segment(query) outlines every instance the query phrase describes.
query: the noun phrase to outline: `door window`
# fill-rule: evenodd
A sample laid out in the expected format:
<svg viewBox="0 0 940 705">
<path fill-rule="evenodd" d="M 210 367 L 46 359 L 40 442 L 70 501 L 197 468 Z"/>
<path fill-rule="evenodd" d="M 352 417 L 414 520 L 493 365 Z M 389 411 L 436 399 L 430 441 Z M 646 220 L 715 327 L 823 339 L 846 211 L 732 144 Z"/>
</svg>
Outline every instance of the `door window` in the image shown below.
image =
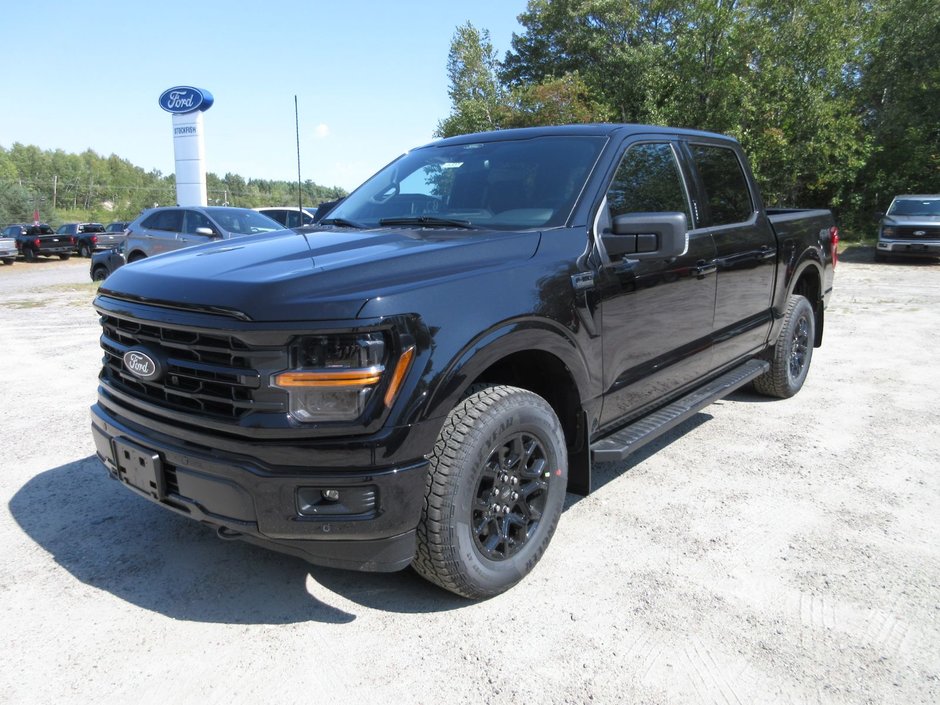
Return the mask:
<svg viewBox="0 0 940 705">
<path fill-rule="evenodd" d="M 710 217 L 709 225 L 716 226 L 743 222 L 749 220 L 754 211 L 746 178 L 737 156 L 733 150 L 712 145 L 694 144 L 689 146 L 697 170 L 704 186 L 707 206 Z"/>
<path fill-rule="evenodd" d="M 216 230 L 211 221 L 203 214 L 197 211 L 190 211 L 186 210 L 184 220 L 184 227 L 182 231 L 188 234 L 196 234 L 197 228 L 207 228 L 216 233 Z"/>
<path fill-rule="evenodd" d="M 692 221 L 684 184 L 673 149 L 668 143 L 645 143 L 631 146 L 624 155 L 607 193 L 607 200 L 610 218 L 627 213 L 684 212 L 691 226 Z"/>
<path fill-rule="evenodd" d="M 182 232 L 182 211 L 175 209 L 158 211 L 147 218 L 142 224 L 144 228 L 161 231 L 178 232 Z"/>
</svg>

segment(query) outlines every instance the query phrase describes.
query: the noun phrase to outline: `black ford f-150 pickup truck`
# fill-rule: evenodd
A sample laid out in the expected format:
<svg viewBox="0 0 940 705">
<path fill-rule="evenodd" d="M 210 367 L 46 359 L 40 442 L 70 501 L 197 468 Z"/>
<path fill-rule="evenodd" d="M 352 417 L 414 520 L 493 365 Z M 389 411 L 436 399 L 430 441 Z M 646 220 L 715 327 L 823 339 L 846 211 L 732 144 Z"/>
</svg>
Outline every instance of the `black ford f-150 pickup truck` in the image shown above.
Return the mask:
<svg viewBox="0 0 940 705">
<path fill-rule="evenodd" d="M 381 170 L 314 227 L 216 243 L 147 259 L 119 269 L 103 284 L 94 303 L 101 317 L 104 360 L 91 424 L 98 454 L 111 475 L 150 500 L 216 528 L 219 536 L 259 543 L 327 566 L 382 571 L 413 565 L 420 574 L 451 591 L 474 599 L 499 593 L 519 581 L 542 557 L 561 515 L 565 492 L 590 492 L 592 461 L 618 460 L 745 383 L 770 396 L 788 397 L 800 390 L 821 337 L 836 261 L 837 231 L 828 210 L 766 211 L 738 142 L 717 134 L 632 125 L 584 125 L 502 131 L 447 139 L 413 150 Z"/>
</svg>

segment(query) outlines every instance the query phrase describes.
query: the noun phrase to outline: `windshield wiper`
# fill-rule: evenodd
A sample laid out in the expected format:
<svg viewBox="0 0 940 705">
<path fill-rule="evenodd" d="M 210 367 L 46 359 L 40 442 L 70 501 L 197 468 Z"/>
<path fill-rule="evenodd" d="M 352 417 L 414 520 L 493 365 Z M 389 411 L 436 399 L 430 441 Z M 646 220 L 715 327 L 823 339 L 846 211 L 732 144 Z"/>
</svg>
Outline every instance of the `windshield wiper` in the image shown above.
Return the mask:
<svg viewBox="0 0 940 705">
<path fill-rule="evenodd" d="M 435 227 L 449 227 L 467 229 L 472 229 L 476 228 L 467 220 L 452 219 L 430 216 L 408 216 L 379 219 L 379 225 L 384 226 L 412 226 Z"/>
<path fill-rule="evenodd" d="M 334 225 L 359 229 L 364 229 L 366 226 L 344 218 L 326 218 L 315 224 L 318 225 Z"/>
</svg>

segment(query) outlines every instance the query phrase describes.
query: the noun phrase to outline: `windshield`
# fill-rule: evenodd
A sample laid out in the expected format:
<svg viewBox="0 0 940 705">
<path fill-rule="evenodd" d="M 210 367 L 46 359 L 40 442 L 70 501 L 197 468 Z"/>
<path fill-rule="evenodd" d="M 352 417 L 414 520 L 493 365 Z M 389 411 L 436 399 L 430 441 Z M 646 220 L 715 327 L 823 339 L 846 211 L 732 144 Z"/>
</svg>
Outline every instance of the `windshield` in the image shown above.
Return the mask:
<svg viewBox="0 0 940 705">
<path fill-rule="evenodd" d="M 433 145 L 412 151 L 379 172 L 331 211 L 324 223 L 350 226 L 439 227 L 487 228 L 509 230 L 556 227 L 565 224 L 607 138 L 568 135 L 454 145 Z"/>
<path fill-rule="evenodd" d="M 904 199 L 896 199 L 889 208 L 888 215 L 905 216 L 940 216 L 940 198 L 932 199 L 926 199 L 906 198 Z"/>
<path fill-rule="evenodd" d="M 209 211 L 212 218 L 223 228 L 230 233 L 239 234 L 251 234 L 285 229 L 282 225 L 270 218 L 253 210 L 236 208 L 216 208 Z"/>
</svg>

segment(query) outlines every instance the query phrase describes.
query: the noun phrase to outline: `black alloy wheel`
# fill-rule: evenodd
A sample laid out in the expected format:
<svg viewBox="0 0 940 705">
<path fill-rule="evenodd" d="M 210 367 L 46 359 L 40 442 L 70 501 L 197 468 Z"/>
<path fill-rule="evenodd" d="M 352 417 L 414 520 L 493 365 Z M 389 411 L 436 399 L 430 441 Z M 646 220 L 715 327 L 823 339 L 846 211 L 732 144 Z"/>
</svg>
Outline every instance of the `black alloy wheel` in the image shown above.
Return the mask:
<svg viewBox="0 0 940 705">
<path fill-rule="evenodd" d="M 788 398 L 794 396 L 802 387 L 806 379 L 810 367 L 815 340 L 815 315 L 812 305 L 804 296 L 795 294 L 790 296 L 782 326 L 769 358 L 771 365 L 769 370 L 754 380 L 754 388 L 758 393 L 778 398 Z"/>
<path fill-rule="evenodd" d="M 537 436 L 525 433 L 516 433 L 507 438 L 492 451 L 484 466 L 477 488 L 471 524 L 474 540 L 482 555 L 493 561 L 505 560 L 518 553 L 535 533 L 544 513 L 550 477 L 546 452 Z"/>
<path fill-rule="evenodd" d="M 500 594 L 524 578 L 536 565 L 549 543 L 560 518 L 567 489 L 567 452 L 565 436 L 555 412 L 545 399 L 527 390 L 515 387 L 482 385 L 471 388 L 466 397 L 451 410 L 441 430 L 431 458 L 426 485 L 425 504 L 417 530 L 414 569 L 429 581 L 466 598 L 481 599 Z"/>
</svg>

